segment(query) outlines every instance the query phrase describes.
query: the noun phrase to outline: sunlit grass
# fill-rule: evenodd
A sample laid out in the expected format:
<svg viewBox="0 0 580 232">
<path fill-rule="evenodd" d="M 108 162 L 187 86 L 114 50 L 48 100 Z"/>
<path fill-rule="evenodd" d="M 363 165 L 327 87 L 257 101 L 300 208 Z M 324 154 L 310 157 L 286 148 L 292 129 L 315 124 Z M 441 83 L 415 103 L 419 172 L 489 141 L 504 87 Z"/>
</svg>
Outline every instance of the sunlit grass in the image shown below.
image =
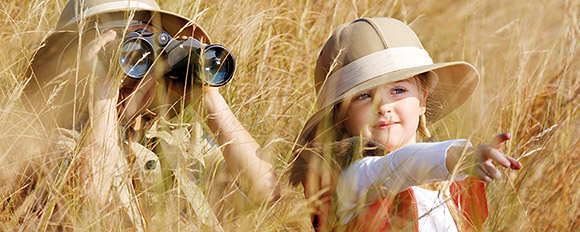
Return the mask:
<svg viewBox="0 0 580 232">
<path fill-rule="evenodd" d="M 189 1 L 160 1 L 161 7 L 195 19 L 209 34 L 214 42 L 227 46 L 236 57 L 237 69 L 233 81 L 221 90 L 233 111 L 259 143 L 275 152 L 269 160 L 274 163 L 283 188 L 281 200 L 268 205 L 250 205 L 234 214 L 222 211 L 224 230 L 252 230 L 309 230 L 305 206 L 309 201 L 304 199 L 300 189 L 288 186 L 286 173 L 291 161 L 291 148 L 303 124 L 314 111 L 313 69 L 321 47 L 336 26 L 359 17 L 391 16 L 410 24 L 436 62 L 464 60 L 475 65 L 481 74 L 480 85 L 472 98 L 458 111 L 432 126 L 436 139 L 469 138 L 474 144 L 489 142 L 496 133 L 510 132 L 513 138 L 506 143 L 505 153 L 521 159 L 525 167 L 519 171 L 504 171 L 504 178 L 487 186 L 490 216 L 485 225 L 488 231 L 576 231 L 580 229 L 580 139 L 580 113 L 578 109 L 580 101 L 580 44 L 580 3 L 574 0 L 528 1 L 475 0 L 467 1 L 435 0 L 413 1 L 274 1 L 257 0 Z M 40 144 L 48 142 L 45 134 L 30 131 L 32 115 L 23 111 L 18 99 L 25 80 L 24 71 L 34 50 L 54 26 L 66 1 L 28 1 L 6 0 L 0 3 L 0 39 L 3 43 L 0 57 L 0 200 L 4 200 L 17 189 L 12 188 L 27 165 L 33 169 L 54 169 L 56 165 L 41 165 L 51 160 L 48 153 L 43 155 Z M 17 230 L 20 226 L 32 230 L 46 228 L 53 230 L 60 226 L 66 229 L 119 230 L 127 227 L 128 220 L 119 206 L 112 206 L 106 210 L 93 208 L 82 200 L 82 188 L 73 185 L 56 186 L 57 180 L 46 180 L 39 176 L 39 186 L 62 188 L 53 198 L 59 207 L 57 217 L 65 218 L 63 225 L 43 224 L 41 215 L 10 205 L 0 207 L 0 230 Z M 184 222 L 178 195 L 167 193 L 163 200 L 166 206 L 160 208 L 162 220 L 150 221 L 150 228 L 193 229 L 211 230 L 200 225 L 198 221 Z M 35 202 L 39 191 L 22 200 L 24 205 L 45 204 L 45 211 L 50 202 Z"/>
</svg>

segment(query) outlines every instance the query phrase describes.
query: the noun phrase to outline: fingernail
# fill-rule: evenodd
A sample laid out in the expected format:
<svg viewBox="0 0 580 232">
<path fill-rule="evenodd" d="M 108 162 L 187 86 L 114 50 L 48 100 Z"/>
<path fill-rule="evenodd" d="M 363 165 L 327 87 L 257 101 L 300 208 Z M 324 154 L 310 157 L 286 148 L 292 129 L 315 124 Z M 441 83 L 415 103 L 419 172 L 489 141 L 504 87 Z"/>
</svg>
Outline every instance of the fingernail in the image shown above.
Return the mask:
<svg viewBox="0 0 580 232">
<path fill-rule="evenodd" d="M 511 138 L 511 134 L 509 133 L 505 133 L 504 136 L 505 139 L 508 140 Z"/>
<path fill-rule="evenodd" d="M 510 168 L 517 170 L 519 170 L 524 166 L 519 162 L 511 164 Z"/>
</svg>

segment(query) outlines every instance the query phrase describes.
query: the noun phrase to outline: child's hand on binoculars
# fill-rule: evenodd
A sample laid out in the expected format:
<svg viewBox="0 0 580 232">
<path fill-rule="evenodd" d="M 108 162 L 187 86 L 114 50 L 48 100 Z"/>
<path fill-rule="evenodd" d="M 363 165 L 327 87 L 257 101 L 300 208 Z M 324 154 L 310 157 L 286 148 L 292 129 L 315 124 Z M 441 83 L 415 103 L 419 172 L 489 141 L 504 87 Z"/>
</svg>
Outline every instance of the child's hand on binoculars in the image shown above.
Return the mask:
<svg viewBox="0 0 580 232">
<path fill-rule="evenodd" d="M 169 89 L 182 97 L 185 101 L 186 106 L 190 104 L 201 103 L 204 98 L 214 96 L 215 93 L 219 94 L 219 88 L 206 85 L 196 84 L 185 84 L 180 81 L 176 81 L 172 79 L 168 79 L 169 81 Z M 178 39 L 185 40 L 192 37 L 185 36 L 181 35 Z"/>
<path fill-rule="evenodd" d="M 473 163 L 467 167 L 466 172 L 468 174 L 476 177 L 485 182 L 489 183 L 494 180 L 502 178 L 499 170 L 495 167 L 494 162 L 498 163 L 502 166 L 516 170 L 522 169 L 522 164 L 513 158 L 505 154 L 501 151 L 501 147 L 505 141 L 509 140 L 511 136 L 509 133 L 501 133 L 503 134 L 496 135 L 489 144 L 482 144 L 476 147 L 469 149 L 469 153 L 473 154 Z"/>
<path fill-rule="evenodd" d="M 184 84 L 183 82 L 175 81 L 171 79 L 167 79 L 169 80 L 169 89 L 178 95 L 183 99 L 185 107 L 191 104 L 196 104 L 193 109 L 200 109 L 199 106 L 208 107 L 203 103 L 205 98 L 212 97 L 216 94 L 220 94 L 219 92 L 219 88 L 205 85 L 195 84 Z"/>
<path fill-rule="evenodd" d="M 120 81 L 112 78 L 108 76 L 108 71 L 109 71 L 99 58 L 98 55 L 106 45 L 116 39 L 117 35 L 115 31 L 110 30 L 98 36 L 98 38 L 86 44 L 82 50 L 79 65 L 80 72 L 90 78 L 89 80 L 94 83 L 94 94 L 97 100 L 116 98 L 119 89 Z"/>
</svg>

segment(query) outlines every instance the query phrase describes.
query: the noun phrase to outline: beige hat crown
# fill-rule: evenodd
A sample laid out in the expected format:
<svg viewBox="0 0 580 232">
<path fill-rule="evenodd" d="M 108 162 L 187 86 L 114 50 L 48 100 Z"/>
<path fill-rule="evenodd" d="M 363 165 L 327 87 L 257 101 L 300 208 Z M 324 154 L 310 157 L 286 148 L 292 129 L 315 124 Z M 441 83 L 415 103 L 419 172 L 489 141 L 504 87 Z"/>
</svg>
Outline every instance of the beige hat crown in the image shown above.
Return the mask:
<svg viewBox="0 0 580 232">
<path fill-rule="evenodd" d="M 74 30 L 78 29 L 77 23 L 81 23 L 84 20 L 89 20 L 98 17 L 106 18 L 127 19 L 131 17 L 135 19 L 153 23 L 154 24 L 163 24 L 163 29 L 173 35 L 179 32 L 182 34 L 195 37 L 199 39 L 209 42 L 209 38 L 206 32 L 190 19 L 172 12 L 161 10 L 158 4 L 153 0 L 70 0 L 66 5 L 61 14 L 56 28 L 56 32 L 64 30 Z"/>
<path fill-rule="evenodd" d="M 327 76 L 339 70 L 350 63 L 360 58 L 379 51 L 395 47 L 415 47 L 424 49 L 415 33 L 406 25 L 399 21 L 391 18 L 382 18 L 374 19 L 362 18 L 340 26 L 336 29 L 323 48 L 317 62 L 315 72 L 315 81 L 318 92 Z M 380 26 L 388 23 L 389 33 L 383 33 Z"/>
<path fill-rule="evenodd" d="M 95 15 L 111 12 L 118 11 L 145 10 L 154 11 L 159 11 L 161 10 L 158 4 L 153 0 L 129 0 L 131 1 L 123 0 L 71 0 L 66 5 L 62 12 L 56 27 L 61 28 L 82 18 L 88 18 Z"/>
</svg>

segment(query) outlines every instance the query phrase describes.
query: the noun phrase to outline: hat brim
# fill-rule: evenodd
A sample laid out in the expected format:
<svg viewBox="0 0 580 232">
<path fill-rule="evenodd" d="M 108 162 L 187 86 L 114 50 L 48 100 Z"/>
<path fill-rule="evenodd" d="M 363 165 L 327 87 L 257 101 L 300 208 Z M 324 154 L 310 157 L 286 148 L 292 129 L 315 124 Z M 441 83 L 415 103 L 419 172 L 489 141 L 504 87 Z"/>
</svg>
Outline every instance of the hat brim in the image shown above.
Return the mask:
<svg viewBox="0 0 580 232">
<path fill-rule="evenodd" d="M 339 95 L 333 100 L 321 107 L 309 118 L 304 127 L 299 138 L 300 143 L 305 142 L 307 137 L 311 135 L 319 124 L 327 115 L 332 113 L 332 107 L 343 100 L 363 91 L 385 84 L 391 83 L 409 78 L 419 74 L 432 71 L 437 74 L 438 78 L 437 84 L 429 94 L 427 102 L 427 121 L 431 123 L 438 121 L 462 105 L 471 96 L 478 84 L 479 80 L 479 75 L 477 71 L 471 64 L 461 61 L 440 63 L 403 69 L 387 73 L 368 80 L 357 85 L 345 92 Z"/>
</svg>

